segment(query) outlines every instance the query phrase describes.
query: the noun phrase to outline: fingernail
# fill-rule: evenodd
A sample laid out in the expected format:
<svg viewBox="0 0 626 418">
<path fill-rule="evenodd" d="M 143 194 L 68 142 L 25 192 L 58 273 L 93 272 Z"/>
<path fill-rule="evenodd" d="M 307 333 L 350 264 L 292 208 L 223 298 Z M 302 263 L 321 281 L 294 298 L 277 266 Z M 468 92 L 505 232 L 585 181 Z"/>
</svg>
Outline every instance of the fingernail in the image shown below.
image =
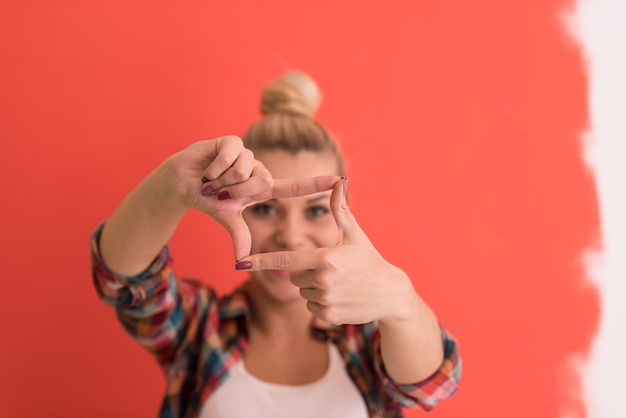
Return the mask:
<svg viewBox="0 0 626 418">
<path fill-rule="evenodd" d="M 343 176 L 341 177 L 343 180 L 343 191 L 344 199 L 347 193 L 348 185 L 348 178 Z"/>
<path fill-rule="evenodd" d="M 231 197 L 228 191 L 223 191 L 219 193 L 218 194 L 217 196 L 218 200 L 223 200 L 230 199 Z"/>
<path fill-rule="evenodd" d="M 252 263 L 249 261 L 242 261 L 244 262 L 239 262 L 235 264 L 235 269 L 238 270 L 247 270 L 251 268 L 252 267 Z"/>
<path fill-rule="evenodd" d="M 203 196 L 207 196 L 215 192 L 215 188 L 211 185 L 206 185 L 201 189 L 201 193 Z"/>
</svg>

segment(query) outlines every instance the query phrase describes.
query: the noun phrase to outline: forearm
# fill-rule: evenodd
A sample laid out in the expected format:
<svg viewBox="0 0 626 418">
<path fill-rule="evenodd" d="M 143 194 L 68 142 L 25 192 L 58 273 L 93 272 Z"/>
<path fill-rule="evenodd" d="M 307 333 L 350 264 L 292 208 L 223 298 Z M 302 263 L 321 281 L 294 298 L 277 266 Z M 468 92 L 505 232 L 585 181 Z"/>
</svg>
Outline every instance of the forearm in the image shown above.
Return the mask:
<svg viewBox="0 0 626 418">
<path fill-rule="evenodd" d="M 436 316 L 428 306 L 414 291 L 410 296 L 406 311 L 403 315 L 379 322 L 379 327 L 381 335 L 381 352 L 386 372 L 393 381 L 399 384 L 411 384 L 420 382 L 432 375 L 442 364 L 444 353 L 441 332 Z"/>
<path fill-rule="evenodd" d="M 115 210 L 107 221 L 103 228 L 99 244 L 101 254 L 103 260 L 109 269 L 121 275 L 132 276 L 140 273 L 150 264 L 165 244 L 172 236 L 177 226 L 189 208 L 180 196 L 166 162 L 160 166 L 144 179 L 122 202 Z"/>
</svg>

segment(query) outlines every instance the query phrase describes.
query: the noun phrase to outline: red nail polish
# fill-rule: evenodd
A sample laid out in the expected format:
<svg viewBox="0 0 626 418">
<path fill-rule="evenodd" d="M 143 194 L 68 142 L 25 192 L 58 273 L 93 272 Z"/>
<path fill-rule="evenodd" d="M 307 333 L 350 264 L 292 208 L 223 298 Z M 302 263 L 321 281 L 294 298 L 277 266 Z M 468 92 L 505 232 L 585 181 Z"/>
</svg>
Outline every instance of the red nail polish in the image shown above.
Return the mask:
<svg viewBox="0 0 626 418">
<path fill-rule="evenodd" d="M 247 270 L 251 268 L 252 267 L 252 263 L 249 261 L 242 261 L 244 262 L 240 262 L 236 263 L 235 268 L 237 270 Z"/>
<path fill-rule="evenodd" d="M 218 200 L 223 200 L 230 199 L 231 197 L 228 191 L 223 191 L 219 193 L 218 194 L 217 196 Z"/>
</svg>

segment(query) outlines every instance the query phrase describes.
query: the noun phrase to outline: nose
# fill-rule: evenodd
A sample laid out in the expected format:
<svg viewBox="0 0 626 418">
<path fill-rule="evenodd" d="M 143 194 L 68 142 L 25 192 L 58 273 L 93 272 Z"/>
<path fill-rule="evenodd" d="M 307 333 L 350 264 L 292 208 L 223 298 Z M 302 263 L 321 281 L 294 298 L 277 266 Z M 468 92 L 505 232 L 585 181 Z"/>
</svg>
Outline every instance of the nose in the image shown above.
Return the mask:
<svg viewBox="0 0 626 418">
<path fill-rule="evenodd" d="M 307 225 L 305 221 L 301 219 L 295 214 L 291 213 L 281 218 L 277 225 L 274 236 L 276 242 L 279 247 L 286 251 L 293 250 L 299 250 L 306 249 L 309 241 L 309 233 Z"/>
</svg>

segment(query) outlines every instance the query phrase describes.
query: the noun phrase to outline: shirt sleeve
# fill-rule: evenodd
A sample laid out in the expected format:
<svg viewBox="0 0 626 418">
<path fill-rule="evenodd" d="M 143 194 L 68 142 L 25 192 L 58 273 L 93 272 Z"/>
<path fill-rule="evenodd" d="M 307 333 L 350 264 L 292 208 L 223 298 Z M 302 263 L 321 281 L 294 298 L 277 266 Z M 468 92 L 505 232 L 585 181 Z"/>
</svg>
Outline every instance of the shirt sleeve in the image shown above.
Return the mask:
<svg viewBox="0 0 626 418">
<path fill-rule="evenodd" d="M 380 346 L 380 332 L 377 327 L 372 337 L 372 347 L 374 351 L 375 368 L 381 377 L 387 389 L 393 398 L 397 400 L 403 407 L 414 407 L 418 406 L 429 412 L 439 401 L 450 398 L 457 390 L 461 375 L 462 363 L 456 341 L 453 336 L 442 327 L 440 327 L 441 331 L 444 351 L 444 358 L 438 370 L 426 379 L 418 383 L 402 385 L 394 382 L 386 372 L 382 357 Z"/>
<path fill-rule="evenodd" d="M 174 359 L 177 349 L 190 339 L 198 328 L 200 319 L 206 316 L 207 309 L 215 300 L 215 294 L 207 287 L 193 281 L 178 280 L 171 267 L 172 261 L 169 254 L 169 246 L 165 246 L 146 270 L 135 276 L 123 276 L 111 271 L 103 262 L 99 249 L 99 239 L 103 224 L 91 235 L 92 278 L 100 299 L 106 304 L 116 309 L 118 318 L 125 329 L 132 337 L 153 354 L 166 372 Z"/>
</svg>

